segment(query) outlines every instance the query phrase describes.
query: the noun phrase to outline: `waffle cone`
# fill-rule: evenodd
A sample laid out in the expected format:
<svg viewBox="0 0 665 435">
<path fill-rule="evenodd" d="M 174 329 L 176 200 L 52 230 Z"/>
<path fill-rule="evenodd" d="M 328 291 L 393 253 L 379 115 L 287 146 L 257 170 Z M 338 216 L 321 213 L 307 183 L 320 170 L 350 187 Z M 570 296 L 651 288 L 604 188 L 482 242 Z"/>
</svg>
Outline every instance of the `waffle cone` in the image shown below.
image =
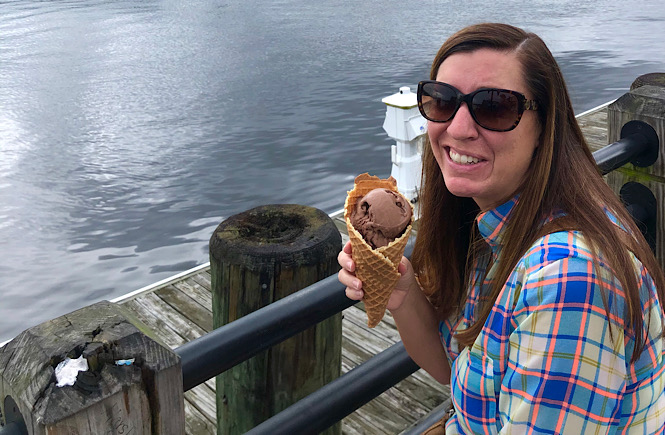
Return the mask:
<svg viewBox="0 0 665 435">
<path fill-rule="evenodd" d="M 391 190 L 401 195 L 397 189 L 396 181 L 392 176 L 387 179 L 383 179 L 364 173 L 356 177 L 353 190 L 349 191 L 346 199 L 344 215 L 352 247 L 352 256 L 356 266 L 356 275 L 362 282 L 365 308 L 368 319 L 368 327 L 373 328 L 380 322 L 384 315 L 393 288 L 400 277 L 398 267 L 410 235 L 413 222 L 413 214 L 410 223 L 402 235 L 386 246 L 374 249 L 369 245 L 351 223 L 350 216 L 356 207 L 356 203 L 372 190 L 378 188 L 383 188 Z M 409 200 L 403 197 L 405 201 Z"/>
</svg>

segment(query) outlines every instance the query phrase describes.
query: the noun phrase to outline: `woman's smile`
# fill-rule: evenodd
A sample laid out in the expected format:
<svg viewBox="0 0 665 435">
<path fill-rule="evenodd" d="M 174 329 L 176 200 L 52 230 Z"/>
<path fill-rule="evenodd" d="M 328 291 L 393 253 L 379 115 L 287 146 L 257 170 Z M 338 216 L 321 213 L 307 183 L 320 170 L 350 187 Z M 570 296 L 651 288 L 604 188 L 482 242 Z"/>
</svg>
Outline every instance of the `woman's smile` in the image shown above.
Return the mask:
<svg viewBox="0 0 665 435">
<path fill-rule="evenodd" d="M 480 163 L 486 162 L 486 160 L 480 157 L 474 156 L 469 153 L 466 153 L 461 151 L 459 152 L 449 147 L 444 148 L 448 151 L 448 155 L 451 161 L 456 164 L 465 165 L 476 165 Z"/>
</svg>

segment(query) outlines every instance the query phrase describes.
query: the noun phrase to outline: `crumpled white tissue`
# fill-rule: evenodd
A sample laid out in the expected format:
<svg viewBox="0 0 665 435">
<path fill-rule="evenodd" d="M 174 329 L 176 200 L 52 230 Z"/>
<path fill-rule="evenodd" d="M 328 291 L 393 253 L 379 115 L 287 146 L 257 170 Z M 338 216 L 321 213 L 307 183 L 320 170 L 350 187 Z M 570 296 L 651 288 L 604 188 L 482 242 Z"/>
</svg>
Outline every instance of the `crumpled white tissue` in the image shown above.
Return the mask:
<svg viewBox="0 0 665 435">
<path fill-rule="evenodd" d="M 71 386 L 75 383 L 78 372 L 83 371 L 87 371 L 89 368 L 87 360 L 82 355 L 76 359 L 65 358 L 65 360 L 58 364 L 55 369 L 55 374 L 57 382 L 56 387 L 62 387 L 67 385 Z"/>
</svg>

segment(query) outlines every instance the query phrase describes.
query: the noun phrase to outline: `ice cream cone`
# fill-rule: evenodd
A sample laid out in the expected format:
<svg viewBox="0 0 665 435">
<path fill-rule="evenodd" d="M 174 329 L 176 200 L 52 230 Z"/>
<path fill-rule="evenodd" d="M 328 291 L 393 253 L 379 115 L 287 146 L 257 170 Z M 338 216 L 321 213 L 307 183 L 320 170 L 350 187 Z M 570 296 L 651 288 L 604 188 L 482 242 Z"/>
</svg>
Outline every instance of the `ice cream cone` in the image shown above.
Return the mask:
<svg viewBox="0 0 665 435">
<path fill-rule="evenodd" d="M 350 216 L 356 207 L 356 203 L 372 190 L 378 188 L 388 189 L 398 193 L 396 181 L 392 176 L 387 179 L 381 179 L 366 173 L 356 176 L 353 190 L 349 191 L 345 203 L 345 219 L 352 246 L 352 254 L 356 267 L 356 276 L 363 282 L 364 301 L 369 328 L 375 327 L 383 317 L 393 288 L 400 277 L 397 269 L 410 235 L 413 222 L 413 213 L 411 217 L 411 221 L 401 236 L 385 246 L 375 249 L 369 245 L 351 223 Z"/>
</svg>

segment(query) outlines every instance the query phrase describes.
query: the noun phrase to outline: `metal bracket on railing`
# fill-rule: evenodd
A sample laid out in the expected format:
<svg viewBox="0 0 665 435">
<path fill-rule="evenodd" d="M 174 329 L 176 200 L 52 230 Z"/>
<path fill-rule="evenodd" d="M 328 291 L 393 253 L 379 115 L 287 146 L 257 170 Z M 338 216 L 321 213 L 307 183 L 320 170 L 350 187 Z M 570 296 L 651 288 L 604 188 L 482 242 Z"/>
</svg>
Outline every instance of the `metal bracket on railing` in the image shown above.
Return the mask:
<svg viewBox="0 0 665 435">
<path fill-rule="evenodd" d="M 657 216 L 658 210 L 656 198 L 649 188 L 637 182 L 628 182 L 621 187 L 620 194 L 620 198 L 626 206 L 626 208 L 641 231 L 652 250 L 655 251 L 656 244 L 657 222 Z"/>
<path fill-rule="evenodd" d="M 594 158 L 603 175 L 604 175 L 628 163 L 631 163 L 639 167 L 645 167 L 653 165 L 659 156 L 659 139 L 657 134 L 653 127 L 646 123 L 641 121 L 634 120 L 628 122 L 622 127 L 620 140 L 598 150 L 593 153 Z"/>
</svg>

